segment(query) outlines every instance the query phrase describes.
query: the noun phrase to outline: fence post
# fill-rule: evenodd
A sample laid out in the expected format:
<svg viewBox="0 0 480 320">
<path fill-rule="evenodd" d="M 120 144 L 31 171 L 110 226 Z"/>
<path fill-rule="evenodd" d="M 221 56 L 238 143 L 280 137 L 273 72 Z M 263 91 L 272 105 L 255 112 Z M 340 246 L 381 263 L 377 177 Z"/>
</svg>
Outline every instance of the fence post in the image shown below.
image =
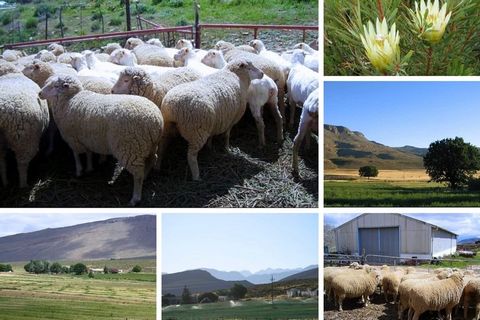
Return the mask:
<svg viewBox="0 0 480 320">
<path fill-rule="evenodd" d="M 197 1 L 194 1 L 195 19 L 195 48 L 200 49 L 201 45 L 201 29 L 199 21 L 199 5 Z"/>
</svg>

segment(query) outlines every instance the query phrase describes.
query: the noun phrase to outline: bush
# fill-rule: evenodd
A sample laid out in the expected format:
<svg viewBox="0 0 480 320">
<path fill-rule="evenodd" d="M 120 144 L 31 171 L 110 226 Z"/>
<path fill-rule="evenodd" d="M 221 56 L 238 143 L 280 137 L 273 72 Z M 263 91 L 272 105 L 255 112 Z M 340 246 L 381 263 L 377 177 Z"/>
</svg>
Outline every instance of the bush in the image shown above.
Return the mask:
<svg viewBox="0 0 480 320">
<path fill-rule="evenodd" d="M 1 18 L 2 24 L 2 25 L 6 25 L 10 24 L 13 20 L 13 17 L 11 13 L 4 13 Z"/>
<path fill-rule="evenodd" d="M 168 2 L 168 6 L 173 8 L 177 8 L 185 6 L 184 5 L 184 4 L 183 0 L 169 0 Z"/>
<path fill-rule="evenodd" d="M 66 274 L 70 273 L 70 267 L 66 266 L 63 266 L 62 269 L 62 273 L 66 273 Z"/>
<path fill-rule="evenodd" d="M 137 265 L 132 268 L 132 272 L 141 272 L 142 270 L 142 268 L 138 265 Z"/>
<path fill-rule="evenodd" d="M 55 7 L 50 5 L 45 4 L 41 4 L 37 6 L 36 7 L 33 16 L 39 18 L 37 17 L 41 17 L 45 16 L 45 14 L 49 17 L 50 17 L 55 13 L 56 9 Z"/>
<path fill-rule="evenodd" d="M 378 169 L 374 166 L 364 166 L 359 169 L 359 175 L 362 177 L 368 177 L 366 178 L 374 177 L 378 176 Z"/>
<path fill-rule="evenodd" d="M 123 21 L 124 20 L 118 17 L 116 18 L 114 17 L 113 19 L 112 17 L 109 23 L 110 26 L 118 26 L 122 24 Z"/>
<path fill-rule="evenodd" d="M 38 274 L 47 273 L 49 272 L 49 262 L 44 260 L 31 260 L 29 263 L 24 266 L 25 271 L 32 273 Z"/>
<path fill-rule="evenodd" d="M 11 265 L 9 264 L 0 264 L 0 272 L 13 272 L 13 269 Z"/>
<path fill-rule="evenodd" d="M 32 29 L 36 28 L 38 24 L 38 20 L 36 18 L 32 17 L 31 17 L 27 19 L 25 23 L 25 27 L 28 29 Z"/>
<path fill-rule="evenodd" d="M 101 19 L 102 15 L 100 12 L 93 12 L 91 18 L 92 21 L 99 20 Z"/>
<path fill-rule="evenodd" d="M 100 30 L 100 24 L 96 22 L 92 24 L 91 27 L 91 31 L 94 32 Z"/>
<path fill-rule="evenodd" d="M 94 278 L 94 274 L 90 271 L 88 274 L 89 279 L 90 278 Z"/>
<path fill-rule="evenodd" d="M 163 2 L 161 1 L 163 0 L 152 0 L 152 5 L 157 5 Z"/>
<path fill-rule="evenodd" d="M 247 292 L 247 288 L 245 286 L 236 283 L 230 290 L 230 296 L 235 300 L 241 299 L 244 298 Z"/>
<path fill-rule="evenodd" d="M 86 265 L 82 263 L 76 263 L 71 269 L 72 272 L 76 275 L 81 275 L 87 273 L 88 270 L 87 269 Z"/>
<path fill-rule="evenodd" d="M 63 272 L 63 269 L 61 264 L 57 262 L 53 263 L 50 267 L 50 272 L 53 273 L 58 274 Z"/>
<path fill-rule="evenodd" d="M 210 303 L 213 303 L 218 301 L 218 295 L 212 292 L 205 292 L 207 293 L 200 294 L 198 297 L 198 302 L 202 302 L 202 301 Z"/>
</svg>

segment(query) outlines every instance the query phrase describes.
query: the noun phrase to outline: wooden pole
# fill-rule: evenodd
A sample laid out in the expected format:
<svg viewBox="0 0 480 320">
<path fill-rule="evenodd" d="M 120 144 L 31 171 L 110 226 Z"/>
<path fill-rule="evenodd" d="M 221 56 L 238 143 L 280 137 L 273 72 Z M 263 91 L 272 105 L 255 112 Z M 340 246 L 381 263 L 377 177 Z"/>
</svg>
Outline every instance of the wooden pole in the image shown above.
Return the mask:
<svg viewBox="0 0 480 320">
<path fill-rule="evenodd" d="M 130 0 L 125 0 L 125 5 L 126 17 L 127 31 L 131 31 L 131 19 L 130 4 Z"/>
<path fill-rule="evenodd" d="M 48 39 L 48 9 L 45 13 L 45 39 Z"/>
<path fill-rule="evenodd" d="M 197 1 L 194 1 L 195 19 L 195 48 L 200 49 L 201 45 L 201 29 L 199 21 L 199 9 L 200 7 Z"/>
</svg>

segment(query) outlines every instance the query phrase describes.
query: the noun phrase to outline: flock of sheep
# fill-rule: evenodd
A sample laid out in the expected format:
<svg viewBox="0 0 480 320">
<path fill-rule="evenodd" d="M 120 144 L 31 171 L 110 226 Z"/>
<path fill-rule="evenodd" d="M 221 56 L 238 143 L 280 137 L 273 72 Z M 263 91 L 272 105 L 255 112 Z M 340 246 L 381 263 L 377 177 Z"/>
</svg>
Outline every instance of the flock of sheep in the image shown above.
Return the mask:
<svg viewBox="0 0 480 320">
<path fill-rule="evenodd" d="M 412 267 L 405 268 L 399 267 L 395 270 L 388 266 L 375 267 L 353 263 L 349 266 L 343 267 L 324 267 L 324 287 L 327 301 L 333 300 L 339 311 L 343 311 L 342 306 L 344 299 L 350 299 L 361 298 L 362 302 L 367 306 L 371 296 L 378 290 L 384 294 L 386 304 L 392 297 L 392 302 L 398 306 L 398 319 L 401 320 L 408 315 L 408 319 L 418 320 L 422 313 L 430 311 L 440 312 L 445 309 L 447 319 L 452 320 L 452 309 L 464 307 L 464 319 L 467 319 L 469 305 L 474 304 L 476 309 L 474 320 L 480 319 L 480 280 L 473 272 L 447 268 L 437 269 L 432 273 L 416 270 Z"/>
<path fill-rule="evenodd" d="M 319 85 L 318 66 L 318 52 L 303 42 L 281 55 L 267 49 L 261 40 L 253 40 L 247 45 L 236 46 L 221 40 L 210 51 L 194 49 L 191 41 L 183 39 L 178 41 L 175 48 L 165 48 L 157 38 L 145 42 L 137 38 L 129 38 L 123 48 L 117 43 L 108 44 L 100 51 L 67 52 L 63 46 L 55 43 L 34 55 L 26 56 L 17 50 L 5 50 L 0 58 L 0 173 L 3 185 L 7 185 L 5 151 L 8 147 L 14 152 L 18 167 L 20 186 L 27 187 L 27 172 L 29 163 L 38 151 L 41 136 L 46 133 L 49 142 L 48 153 L 54 149 L 54 137 L 57 131 L 73 151 L 77 176 L 81 176 L 84 170 L 80 157 L 84 152 L 87 156 L 86 171 L 93 171 L 92 153 L 101 154 L 101 160 L 110 154 L 118 161 L 111 182 L 112 184 L 124 168 L 134 177 L 134 187 L 130 205 L 139 204 L 142 194 L 142 185 L 150 169 L 159 169 L 164 151 L 172 137 L 179 134 L 188 142 L 187 158 L 193 180 L 201 179 L 196 155 L 206 145 L 210 145 L 213 136 L 224 135 L 227 151 L 231 129 L 242 117 L 248 105 L 257 126 L 259 148 L 266 145 L 263 116 L 264 106 L 271 111 L 276 124 L 276 141 L 282 143 L 286 120 L 285 109 L 285 94 L 287 93 L 290 114 L 288 124 L 292 129 L 296 106 L 303 106 L 300 122 L 294 141 L 292 163 L 293 174 L 298 174 L 298 153 L 302 140 L 309 147 L 311 130 L 318 131 L 318 89 Z"/>
</svg>

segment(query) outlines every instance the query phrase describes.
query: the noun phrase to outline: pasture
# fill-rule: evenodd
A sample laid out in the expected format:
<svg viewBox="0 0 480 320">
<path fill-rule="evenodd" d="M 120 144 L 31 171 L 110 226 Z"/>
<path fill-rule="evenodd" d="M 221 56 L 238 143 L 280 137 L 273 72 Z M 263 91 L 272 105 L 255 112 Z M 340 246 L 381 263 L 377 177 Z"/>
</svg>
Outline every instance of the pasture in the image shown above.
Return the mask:
<svg viewBox="0 0 480 320">
<path fill-rule="evenodd" d="M 432 207 L 467 207 L 480 205 L 480 195 L 477 191 L 459 190 L 452 190 L 446 187 L 445 184 L 430 182 L 424 170 L 379 170 L 378 177 L 368 179 L 364 178 L 358 178 L 358 170 L 325 170 L 324 183 L 324 206 L 335 207 L 421 207 L 427 206 Z"/>
<path fill-rule="evenodd" d="M 177 306 L 173 305 L 162 308 L 162 319 L 167 320 L 179 320 L 196 319 L 200 320 L 215 319 L 318 319 L 318 299 L 306 299 L 302 300 L 292 299 L 287 300 L 275 300 L 273 306 L 269 300 L 257 300 L 233 302 L 220 302 L 208 304 L 186 305 Z"/>
<path fill-rule="evenodd" d="M 89 319 L 156 319 L 156 273 L 150 273 L 105 275 L 96 274 L 93 279 L 86 276 L 34 274 L 29 274 L 22 271 L 23 265 L 17 262 L 14 266 L 14 273 L 0 273 L 0 318 L 12 320 L 23 319 Z"/>
</svg>

